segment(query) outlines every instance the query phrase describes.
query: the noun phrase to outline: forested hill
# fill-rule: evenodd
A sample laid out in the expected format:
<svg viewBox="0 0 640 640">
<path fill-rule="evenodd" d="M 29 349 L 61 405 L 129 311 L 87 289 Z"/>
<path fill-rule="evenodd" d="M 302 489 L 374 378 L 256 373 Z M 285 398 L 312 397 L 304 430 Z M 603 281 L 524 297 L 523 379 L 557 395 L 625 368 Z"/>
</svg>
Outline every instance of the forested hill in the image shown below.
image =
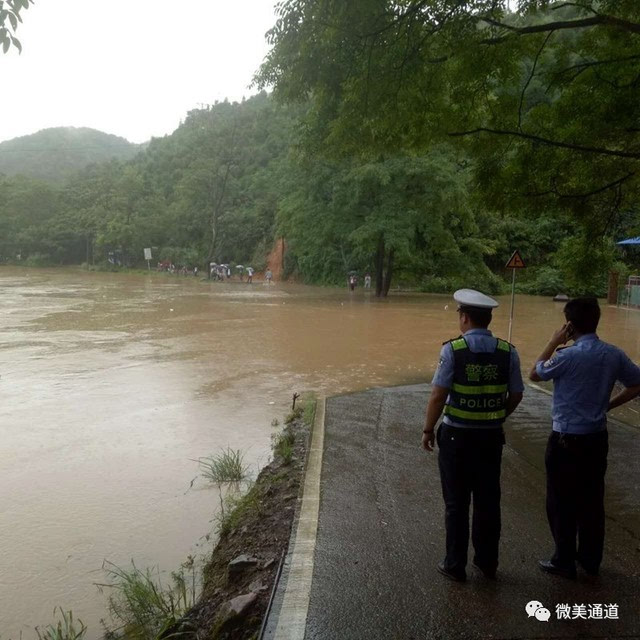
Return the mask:
<svg viewBox="0 0 640 640">
<path fill-rule="evenodd" d="M 101 162 L 115 158 L 121 160 L 132 158 L 140 149 L 141 145 L 134 144 L 120 137 L 89 128 L 58 127 L 41 130 L 33 134 L 16 138 L 0 143 L 0 173 L 8 175 L 23 175 L 55 183 L 60 183 L 72 174 L 92 163 Z"/>
<path fill-rule="evenodd" d="M 108 264 L 109 259 L 128 267 L 143 263 L 143 248 L 152 247 L 154 260 L 169 260 L 175 264 L 202 267 L 210 261 L 250 264 L 259 269 L 263 267 L 276 233 L 276 216 L 280 203 L 291 193 L 289 155 L 298 108 L 279 108 L 265 93 L 239 103 L 222 102 L 205 109 L 195 109 L 187 114 L 182 125 L 171 135 L 154 139 L 132 158 L 94 163 L 74 173 L 60 185 L 22 175 L 0 175 L 0 262 L 15 261 L 35 265 L 94 263 Z"/>
<path fill-rule="evenodd" d="M 260 269 L 276 238 L 286 238 L 285 273 L 307 282 L 344 284 L 348 273 L 372 274 L 376 294 L 383 296 L 397 285 L 444 291 L 466 286 L 496 293 L 507 289 L 504 264 L 517 248 L 528 267 L 517 277 L 521 291 L 535 293 L 604 294 L 609 270 L 624 274 L 640 268 L 640 253 L 623 253 L 615 241 L 640 234 L 640 132 L 637 103 L 640 69 L 640 2 L 607 0 L 573 2 L 528 0 L 408 0 L 390 4 L 360 0 L 340 3 L 309 0 L 279 2 L 278 22 L 267 38 L 273 45 L 257 77 L 257 86 L 271 90 L 238 103 L 223 102 L 190 111 L 174 134 L 153 140 L 141 151 L 116 137 L 80 130 L 53 130 L 0 145 L 0 261 L 33 264 L 144 265 L 142 249 L 152 247 L 154 259 L 204 268 L 211 262 L 239 263 Z M 51 170 L 68 172 L 68 179 L 55 183 L 32 177 L 52 179 Z"/>
<path fill-rule="evenodd" d="M 190 111 L 174 134 L 154 139 L 132 158 L 92 163 L 58 185 L 22 175 L 0 175 L 0 261 L 38 266 L 66 264 L 145 266 L 143 248 L 151 247 L 154 260 L 203 269 L 211 262 L 251 265 L 258 270 L 266 267 L 266 257 L 278 237 L 286 238 L 285 273 L 308 283 L 344 284 L 348 273 L 371 274 L 381 296 L 398 284 L 430 291 L 449 291 L 466 286 L 496 293 L 506 289 L 504 264 L 515 247 L 519 249 L 529 266 L 518 278 L 522 291 L 550 294 L 566 291 L 572 294 L 606 291 L 607 270 L 618 257 L 615 252 L 590 248 L 590 272 L 577 257 L 574 239 L 575 223 L 566 213 L 553 209 L 500 211 L 485 205 L 479 196 L 472 157 L 450 143 L 436 143 L 418 154 L 399 151 L 360 157 L 321 154 L 309 129 L 312 102 L 284 106 L 263 92 L 241 103 L 224 102 Z M 617 220 L 614 230 L 619 237 L 635 234 L 635 215 L 631 212 Z M 308 135 L 304 146 L 299 142 L 304 131 Z"/>
</svg>

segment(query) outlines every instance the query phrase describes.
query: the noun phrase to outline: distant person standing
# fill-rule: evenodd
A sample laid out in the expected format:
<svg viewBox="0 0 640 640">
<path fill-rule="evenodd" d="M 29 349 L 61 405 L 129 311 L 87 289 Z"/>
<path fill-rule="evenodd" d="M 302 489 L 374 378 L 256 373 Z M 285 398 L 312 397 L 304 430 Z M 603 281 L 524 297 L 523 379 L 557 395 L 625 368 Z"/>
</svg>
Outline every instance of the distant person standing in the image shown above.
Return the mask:
<svg viewBox="0 0 640 640">
<path fill-rule="evenodd" d="M 545 456 L 547 483 L 546 509 L 549 525 L 556 549 L 549 560 L 540 560 L 539 565 L 541 571 L 571 579 L 576 579 L 576 561 L 588 575 L 598 575 L 603 554 L 605 527 L 604 495 L 608 448 L 607 412 L 635 398 L 640 392 L 640 370 L 621 349 L 600 340 L 596 333 L 600 318 L 600 309 L 596 298 L 577 298 L 564 305 L 566 323 L 555 332 L 530 371 L 529 378 L 534 381 L 554 380 L 552 412 L 552 431 L 548 440 Z M 612 398 L 611 393 L 617 380 L 627 387 Z M 561 348 L 569 339 L 575 341 L 572 346 Z"/>
<path fill-rule="evenodd" d="M 370 289 L 371 287 L 371 275 L 368 273 L 367 273 L 364 278 L 364 288 L 366 289 Z"/>
<path fill-rule="evenodd" d="M 252 267 L 248 266 L 250 267 L 247 267 L 247 283 L 252 283 L 252 279 L 254 271 Z"/>
<path fill-rule="evenodd" d="M 266 269 L 268 270 L 265 273 L 265 277 L 267 284 L 271 284 L 271 283 L 273 276 L 272 272 L 270 269 Z"/>
<path fill-rule="evenodd" d="M 353 274 L 349 276 L 349 280 L 348 281 L 350 290 L 353 291 L 355 290 L 356 284 L 356 278 Z"/>
</svg>

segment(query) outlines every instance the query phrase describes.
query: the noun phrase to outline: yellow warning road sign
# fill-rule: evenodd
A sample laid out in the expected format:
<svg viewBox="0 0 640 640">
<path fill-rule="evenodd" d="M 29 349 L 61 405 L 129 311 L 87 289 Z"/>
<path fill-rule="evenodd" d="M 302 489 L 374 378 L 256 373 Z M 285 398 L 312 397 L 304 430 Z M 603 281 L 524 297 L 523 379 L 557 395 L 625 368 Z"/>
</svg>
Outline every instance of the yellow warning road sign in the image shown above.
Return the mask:
<svg viewBox="0 0 640 640">
<path fill-rule="evenodd" d="M 526 267 L 525 263 L 520 255 L 517 249 L 512 255 L 504 268 L 518 269 Z"/>
</svg>

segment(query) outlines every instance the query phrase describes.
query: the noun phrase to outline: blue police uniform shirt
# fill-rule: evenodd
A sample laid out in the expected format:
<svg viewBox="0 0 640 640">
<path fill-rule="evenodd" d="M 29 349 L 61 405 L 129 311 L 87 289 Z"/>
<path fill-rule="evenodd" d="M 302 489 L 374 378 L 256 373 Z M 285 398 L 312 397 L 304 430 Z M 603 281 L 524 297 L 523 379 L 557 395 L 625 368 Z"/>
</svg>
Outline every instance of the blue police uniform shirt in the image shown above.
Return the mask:
<svg viewBox="0 0 640 640">
<path fill-rule="evenodd" d="M 586 434 L 604 430 L 606 426 L 606 415 L 611 393 L 617 379 L 626 387 L 640 385 L 640 370 L 621 349 L 600 340 L 596 333 L 580 336 L 573 345 L 559 350 L 546 362 L 542 361 L 536 362 L 536 372 L 543 381 L 554 380 L 554 385 L 552 415 L 554 431 L 571 434 Z"/>
<path fill-rule="evenodd" d="M 448 389 L 452 388 L 454 375 L 454 358 L 453 349 L 450 343 L 446 343 L 441 350 L 439 364 L 431 384 Z M 497 345 L 497 340 L 489 329 L 471 329 L 463 334 L 470 350 L 475 353 L 494 352 Z M 517 393 L 525 391 L 520 368 L 520 360 L 516 349 L 511 347 L 510 367 L 508 387 L 510 393 Z M 445 415 L 442 420 L 447 425 L 464 428 L 469 428 L 468 424 L 458 423 L 449 416 Z M 500 425 L 483 425 L 479 424 L 478 427 L 491 428 L 500 428 Z M 475 424 L 472 428 L 476 428 Z"/>
</svg>

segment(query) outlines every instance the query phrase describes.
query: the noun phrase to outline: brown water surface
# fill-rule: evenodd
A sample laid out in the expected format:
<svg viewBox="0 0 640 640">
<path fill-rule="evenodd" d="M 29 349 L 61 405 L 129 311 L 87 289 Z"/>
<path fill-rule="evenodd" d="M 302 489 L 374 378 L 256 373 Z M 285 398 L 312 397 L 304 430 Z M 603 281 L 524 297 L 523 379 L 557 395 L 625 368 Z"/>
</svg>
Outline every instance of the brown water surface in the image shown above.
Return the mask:
<svg viewBox="0 0 640 640">
<path fill-rule="evenodd" d="M 268 459 L 272 420 L 288 412 L 293 391 L 313 390 L 329 395 L 378 386 L 431 380 L 442 341 L 457 335 L 457 315 L 449 295 L 397 295 L 379 302 L 365 292 L 278 285 L 203 282 L 192 277 L 95 274 L 62 270 L 28 270 L 0 268 L 0 505 L 0 633 L 3 638 L 34 637 L 33 626 L 51 623 L 53 606 L 71 609 L 90 626 L 89 639 L 101 637 L 99 619 L 105 615 L 106 598 L 93 584 L 105 581 L 102 561 L 173 570 L 189 555 L 207 553 L 217 506 L 217 493 L 200 481 L 189 487 L 198 470 L 194 459 L 226 447 L 241 448 L 255 471 Z M 526 371 L 562 318 L 562 306 L 544 298 L 518 296 L 513 337 Z M 600 335 L 624 348 L 631 357 L 640 361 L 640 313 L 604 307 Z M 503 298 L 492 327 L 497 334 L 507 337 L 509 299 Z M 632 422 L 638 420 L 633 408 L 623 415 Z"/>
</svg>

